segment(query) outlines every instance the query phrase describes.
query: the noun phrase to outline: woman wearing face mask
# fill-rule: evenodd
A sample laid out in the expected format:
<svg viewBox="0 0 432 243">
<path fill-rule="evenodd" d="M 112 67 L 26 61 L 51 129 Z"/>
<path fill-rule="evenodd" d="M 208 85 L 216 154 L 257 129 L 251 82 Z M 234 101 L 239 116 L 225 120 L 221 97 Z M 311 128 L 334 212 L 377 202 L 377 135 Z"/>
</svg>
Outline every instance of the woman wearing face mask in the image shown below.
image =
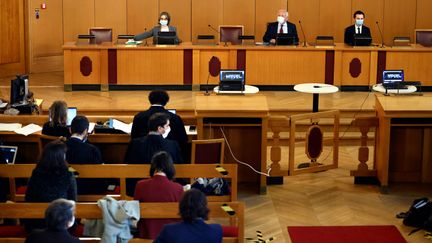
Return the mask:
<svg viewBox="0 0 432 243">
<path fill-rule="evenodd" d="M 159 32 L 174 32 L 176 33 L 175 40 L 175 44 L 179 44 L 181 42 L 178 37 L 177 34 L 176 27 L 168 25 L 170 24 L 170 16 L 168 12 L 161 12 L 159 16 L 159 26 L 154 27 L 149 31 L 139 34 L 134 37 L 134 40 L 137 41 L 145 39 L 151 37 L 153 37 L 153 43 L 155 44 L 157 43 L 158 35 Z"/>
<path fill-rule="evenodd" d="M 263 37 L 263 41 L 268 42 L 272 44 L 276 44 L 276 38 L 278 34 L 289 34 L 295 37 L 294 42 L 297 45 L 299 41 L 296 28 L 296 25 L 290 22 L 288 22 L 288 13 L 286 10 L 282 9 L 278 11 L 277 20 L 277 22 L 272 22 L 267 25 L 267 29 Z"/>
</svg>

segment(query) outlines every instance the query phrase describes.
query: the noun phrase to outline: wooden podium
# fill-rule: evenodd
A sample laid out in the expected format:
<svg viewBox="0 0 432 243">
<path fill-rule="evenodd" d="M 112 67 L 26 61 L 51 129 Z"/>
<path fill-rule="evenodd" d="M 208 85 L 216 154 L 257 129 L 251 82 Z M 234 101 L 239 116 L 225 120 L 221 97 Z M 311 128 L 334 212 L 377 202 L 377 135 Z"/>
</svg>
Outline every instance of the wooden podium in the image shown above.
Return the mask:
<svg viewBox="0 0 432 243">
<path fill-rule="evenodd" d="M 248 164 L 258 171 L 266 173 L 267 145 L 268 109 L 267 100 L 265 96 L 257 95 L 220 95 L 212 94 L 208 96 L 199 93 L 195 100 L 195 113 L 197 120 L 197 125 L 198 139 L 226 138 L 225 159 L 225 163 L 237 163 L 233 157 L 228 146 L 229 145 L 234 156 L 239 160 Z M 261 194 L 266 194 L 266 177 L 255 172 L 250 168 L 245 165 L 239 165 L 239 183 L 246 182 L 255 184 L 257 189 Z"/>
</svg>

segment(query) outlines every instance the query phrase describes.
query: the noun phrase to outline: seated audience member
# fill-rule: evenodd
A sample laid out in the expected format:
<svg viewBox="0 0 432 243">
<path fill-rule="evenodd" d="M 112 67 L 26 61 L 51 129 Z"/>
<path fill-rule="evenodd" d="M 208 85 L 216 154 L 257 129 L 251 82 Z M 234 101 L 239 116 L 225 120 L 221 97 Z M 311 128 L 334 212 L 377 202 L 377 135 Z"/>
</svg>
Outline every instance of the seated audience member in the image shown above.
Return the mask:
<svg viewBox="0 0 432 243">
<path fill-rule="evenodd" d="M 209 243 L 221 243 L 223 234 L 221 225 L 217 224 L 208 224 L 203 220 L 208 220 L 208 216 L 209 210 L 207 206 L 207 200 L 205 195 L 200 190 L 192 189 L 183 194 L 179 206 L 179 213 L 183 222 L 170 224 L 164 226 L 161 232 L 154 242 L 157 243 L 200 243 L 204 242 Z"/>
<path fill-rule="evenodd" d="M 349 45 L 355 45 L 354 41 L 354 37 L 357 35 L 362 35 L 367 37 L 371 37 L 371 33 L 369 28 L 368 27 L 364 25 L 364 21 L 365 15 L 362 11 L 358 10 L 353 15 L 353 16 L 355 23 L 345 29 L 344 38 L 344 42 Z"/>
<path fill-rule="evenodd" d="M 77 116 L 72 120 L 70 129 L 72 134 L 70 138 L 66 141 L 67 148 L 66 159 L 69 164 L 102 164 L 101 153 L 99 149 L 95 146 L 86 142 L 88 136 L 89 120 L 84 116 Z M 78 194 L 91 194 L 106 193 L 106 189 L 108 184 L 106 179 L 77 179 Z"/>
<path fill-rule="evenodd" d="M 172 180 L 175 175 L 175 168 L 171 156 L 166 152 L 162 151 L 157 153 L 153 156 L 150 171 L 151 179 L 147 179 L 141 180 L 136 184 L 134 196 L 134 200 L 138 200 L 141 202 L 178 202 L 183 192 L 183 187 L 179 184 L 172 181 Z M 139 238 L 154 239 L 159 233 L 165 224 L 176 222 L 174 219 L 142 219 L 139 223 Z"/>
<path fill-rule="evenodd" d="M 183 161 L 189 161 L 190 146 L 188 144 L 188 139 L 184 125 L 181 117 L 166 110 L 165 107 L 169 100 L 169 96 L 167 91 L 156 90 L 149 93 L 148 99 L 151 105 L 149 109 L 145 111 L 137 113 L 133 120 L 133 124 L 131 134 L 132 139 L 139 137 L 142 137 L 147 135 L 149 131 L 148 124 L 149 117 L 155 113 L 164 113 L 169 115 L 170 125 L 171 130 L 166 138 L 177 141 L 183 154 Z"/>
<path fill-rule="evenodd" d="M 278 11 L 277 20 L 276 22 L 268 23 L 266 31 L 263 37 L 263 41 L 268 42 L 272 44 L 276 44 L 276 38 L 278 34 L 291 34 L 294 36 L 295 40 L 294 41 L 296 45 L 299 41 L 296 28 L 296 25 L 290 22 L 288 22 L 288 11 L 284 9 L 282 9 Z"/>
<path fill-rule="evenodd" d="M 165 151 L 169 153 L 173 159 L 174 163 L 183 163 L 181 155 L 179 146 L 176 141 L 165 139 L 170 132 L 170 116 L 165 113 L 156 113 L 151 115 L 148 121 L 148 127 L 149 131 L 146 136 L 132 139 L 128 146 L 126 153 L 125 159 L 125 163 L 132 164 L 149 164 L 154 154 L 159 151 Z"/>
<path fill-rule="evenodd" d="M 61 198 L 72 200 L 76 200 L 77 195 L 76 182 L 74 175 L 68 170 L 67 162 L 65 161 L 66 155 L 66 145 L 62 142 L 57 140 L 51 142 L 46 145 L 41 155 L 41 157 L 32 173 L 27 186 L 25 197 L 25 202 L 50 202 L 56 199 Z M 30 231 L 35 228 L 45 228 L 44 220 L 30 220 L 25 224 L 27 230 Z"/>
<path fill-rule="evenodd" d="M 25 242 L 28 243 L 60 243 L 58 242 L 67 243 L 78 243 L 82 241 L 70 235 L 67 229 L 74 225 L 75 219 L 74 215 L 75 209 L 75 202 L 70 200 L 62 199 L 56 199 L 49 205 L 45 212 L 45 216 L 46 228 L 42 230 L 36 230 L 31 233 L 28 237 Z"/>
<path fill-rule="evenodd" d="M 70 137 L 70 132 L 66 124 L 67 122 L 67 109 L 68 107 L 65 101 L 54 101 L 52 105 L 50 106 L 49 111 L 49 121 L 47 122 L 43 125 L 42 134 L 53 136 L 57 136 Z"/>
</svg>

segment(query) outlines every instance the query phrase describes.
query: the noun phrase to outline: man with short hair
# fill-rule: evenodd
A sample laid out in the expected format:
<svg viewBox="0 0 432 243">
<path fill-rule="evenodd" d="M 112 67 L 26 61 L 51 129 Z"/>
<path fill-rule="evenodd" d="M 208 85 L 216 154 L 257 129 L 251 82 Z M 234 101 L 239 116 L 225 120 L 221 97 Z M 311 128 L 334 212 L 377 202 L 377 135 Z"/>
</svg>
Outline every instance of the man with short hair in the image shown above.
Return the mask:
<svg viewBox="0 0 432 243">
<path fill-rule="evenodd" d="M 355 36 L 357 35 L 361 35 L 365 37 L 371 37 L 370 29 L 366 26 L 364 24 L 365 13 L 359 10 L 353 14 L 354 23 L 355 24 L 350 26 L 345 29 L 344 38 L 344 42 L 349 45 L 355 45 Z"/>
<path fill-rule="evenodd" d="M 297 33 L 296 26 L 296 25 L 290 22 L 288 22 L 288 11 L 284 9 L 280 9 L 278 12 L 277 17 L 277 22 L 272 22 L 267 25 L 267 29 L 263 37 L 263 42 L 268 42 L 272 44 L 276 44 L 276 38 L 278 34 L 289 34 L 293 35 L 295 39 L 293 43 L 298 44 L 299 40 Z"/>
</svg>

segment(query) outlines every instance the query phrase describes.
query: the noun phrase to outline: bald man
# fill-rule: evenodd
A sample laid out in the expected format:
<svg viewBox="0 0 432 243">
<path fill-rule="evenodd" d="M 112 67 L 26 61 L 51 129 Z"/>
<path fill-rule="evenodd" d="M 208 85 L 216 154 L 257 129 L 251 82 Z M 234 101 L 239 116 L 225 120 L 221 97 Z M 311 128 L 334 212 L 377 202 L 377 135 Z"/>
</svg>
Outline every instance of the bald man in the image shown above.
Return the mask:
<svg viewBox="0 0 432 243">
<path fill-rule="evenodd" d="M 292 34 L 295 38 L 295 44 L 298 44 L 299 41 L 295 24 L 288 22 L 288 14 L 287 10 L 282 9 L 278 11 L 277 16 L 277 22 L 273 22 L 268 24 L 267 29 L 263 37 L 263 42 L 268 42 L 272 44 L 276 44 L 276 38 L 277 34 Z"/>
</svg>

